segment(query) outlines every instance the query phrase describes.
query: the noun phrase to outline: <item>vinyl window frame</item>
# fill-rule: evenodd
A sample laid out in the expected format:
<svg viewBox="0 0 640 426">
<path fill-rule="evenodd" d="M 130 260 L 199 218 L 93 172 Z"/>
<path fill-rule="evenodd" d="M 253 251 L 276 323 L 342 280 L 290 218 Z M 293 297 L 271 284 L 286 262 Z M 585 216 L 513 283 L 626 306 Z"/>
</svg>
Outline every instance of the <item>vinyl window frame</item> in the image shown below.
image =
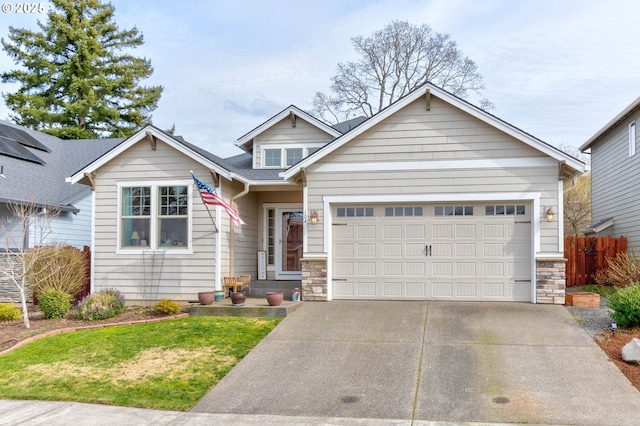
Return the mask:
<svg viewBox="0 0 640 426">
<path fill-rule="evenodd" d="M 117 182 L 116 241 L 116 254 L 141 254 L 146 251 L 163 251 L 167 254 L 193 254 L 193 204 L 199 200 L 194 200 L 193 180 L 171 180 L 169 181 L 127 181 Z M 127 218 L 123 213 L 123 194 L 126 188 L 133 187 L 150 187 L 150 214 L 146 216 L 150 220 L 147 245 L 124 245 L 123 220 Z M 183 186 L 187 188 L 187 197 L 186 215 L 162 215 L 160 202 L 161 200 L 160 187 L 178 187 Z M 187 218 L 186 239 L 181 246 L 171 246 L 162 245 L 161 236 L 161 220 Z"/>
</svg>

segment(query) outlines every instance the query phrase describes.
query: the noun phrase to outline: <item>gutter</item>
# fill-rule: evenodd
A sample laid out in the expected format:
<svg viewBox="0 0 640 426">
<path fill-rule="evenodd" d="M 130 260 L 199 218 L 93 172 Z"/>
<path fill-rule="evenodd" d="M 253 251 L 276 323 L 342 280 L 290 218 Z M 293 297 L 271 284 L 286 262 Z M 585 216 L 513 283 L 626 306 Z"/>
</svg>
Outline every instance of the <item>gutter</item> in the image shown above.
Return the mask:
<svg viewBox="0 0 640 426">
<path fill-rule="evenodd" d="M 235 260 L 235 224 L 229 216 L 230 226 L 230 242 L 229 265 L 229 276 L 235 276 L 234 266 Z M 244 187 L 243 191 L 239 193 L 232 197 L 229 204 L 233 207 L 235 201 L 245 196 L 249 192 L 250 188 L 250 183 L 246 181 L 243 181 Z"/>
</svg>

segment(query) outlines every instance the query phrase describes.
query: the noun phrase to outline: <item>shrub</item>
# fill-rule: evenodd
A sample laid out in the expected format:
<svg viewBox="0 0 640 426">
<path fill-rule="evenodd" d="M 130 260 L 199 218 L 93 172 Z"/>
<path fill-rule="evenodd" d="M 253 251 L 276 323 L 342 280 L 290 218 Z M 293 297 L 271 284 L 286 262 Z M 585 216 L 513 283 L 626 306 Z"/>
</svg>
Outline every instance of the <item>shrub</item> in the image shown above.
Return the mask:
<svg viewBox="0 0 640 426">
<path fill-rule="evenodd" d="M 39 306 L 45 317 L 50 319 L 57 318 L 64 318 L 67 314 L 71 306 L 72 296 L 57 289 L 47 289 L 39 296 Z"/>
<path fill-rule="evenodd" d="M 594 277 L 599 284 L 606 285 L 611 285 L 616 287 L 623 288 L 640 282 L 640 258 L 633 253 L 629 254 L 621 252 L 617 254 L 614 258 L 607 257 L 608 267 L 597 272 Z"/>
<path fill-rule="evenodd" d="M 94 294 L 86 296 L 78 305 L 78 317 L 84 320 L 98 320 L 111 318 L 124 312 L 126 308 L 124 296 L 117 289 L 105 289 Z"/>
<path fill-rule="evenodd" d="M 21 319 L 21 313 L 19 309 L 12 303 L 0 303 L 0 321 L 17 321 Z"/>
<path fill-rule="evenodd" d="M 79 250 L 73 247 L 65 247 L 48 246 L 35 249 L 29 253 L 28 262 L 33 261 L 33 267 L 30 269 L 29 276 L 30 281 L 34 283 L 34 294 L 39 297 L 46 289 L 53 288 L 74 296 L 81 292 L 84 283 L 86 272 L 86 265 L 83 253 Z"/>
<path fill-rule="evenodd" d="M 158 313 L 170 315 L 175 315 L 180 313 L 180 309 L 179 305 L 175 302 L 171 300 L 167 299 L 161 299 L 156 303 L 154 307 L 154 311 Z"/>
<path fill-rule="evenodd" d="M 640 284 L 635 285 L 619 290 L 614 294 L 609 297 L 608 302 L 609 307 L 615 311 L 610 315 L 620 326 L 625 327 L 640 325 Z"/>
</svg>

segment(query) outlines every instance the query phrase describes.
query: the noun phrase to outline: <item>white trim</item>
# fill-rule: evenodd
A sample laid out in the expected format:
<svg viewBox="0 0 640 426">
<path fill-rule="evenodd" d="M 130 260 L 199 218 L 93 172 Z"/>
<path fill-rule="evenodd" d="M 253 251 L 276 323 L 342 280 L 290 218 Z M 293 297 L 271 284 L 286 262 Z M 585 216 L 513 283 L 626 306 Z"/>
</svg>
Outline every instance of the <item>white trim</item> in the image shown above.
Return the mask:
<svg viewBox="0 0 640 426">
<path fill-rule="evenodd" d="M 131 181 L 120 181 L 116 182 L 117 191 L 116 216 L 116 248 L 115 253 L 122 255 L 142 255 L 144 251 L 160 250 L 164 250 L 165 255 L 176 255 L 193 254 L 193 205 L 194 201 L 193 194 L 193 180 L 177 180 Z M 157 232 L 158 220 L 158 213 L 157 208 L 158 198 L 157 189 L 166 186 L 187 186 L 188 196 L 187 244 L 186 248 L 170 248 L 166 249 L 159 245 Z M 151 188 L 151 205 L 149 245 L 148 247 L 138 249 L 132 248 L 123 248 L 121 242 L 121 230 L 122 188 L 137 186 L 143 187 L 147 186 Z"/>
<path fill-rule="evenodd" d="M 350 172 L 357 170 L 362 172 L 373 171 L 396 171 L 419 170 L 439 170 L 462 169 L 485 169 L 508 168 L 521 168 L 554 167 L 558 164 L 556 160 L 548 157 L 535 157 L 533 158 L 509 158 L 481 159 L 471 160 L 467 159 L 436 161 L 379 162 L 345 163 L 331 163 L 315 164 L 309 167 L 309 172 L 317 173 L 336 172 Z"/>
<path fill-rule="evenodd" d="M 350 141 L 364 133 L 382 121 L 424 95 L 428 89 L 431 96 L 435 96 L 478 119 L 557 160 L 566 162 L 569 167 L 582 172 L 584 171 L 584 164 L 571 156 L 496 118 L 492 115 L 454 96 L 431 84 L 428 83 L 400 99 L 387 108 L 381 111 L 354 129 L 339 137 L 315 154 L 300 162 L 283 173 L 284 179 L 292 179 L 302 168 L 307 168 L 321 159 L 332 153 Z"/>
<path fill-rule="evenodd" d="M 221 238 L 222 230 L 222 207 L 216 204 L 215 209 L 216 224 L 218 228 L 218 232 L 215 232 L 215 247 L 216 251 L 215 254 L 214 291 L 222 291 L 223 287 L 222 282 L 223 278 L 222 265 L 222 236 Z M 216 192 L 222 196 L 222 181 L 219 181 L 219 184 L 216 188 Z"/>
<path fill-rule="evenodd" d="M 91 194 L 91 200 L 92 204 L 91 211 L 91 255 L 90 257 L 91 265 L 96 265 L 95 260 L 96 234 L 95 236 L 96 224 L 96 191 L 92 189 Z M 95 284 L 95 267 L 90 267 L 90 293 L 92 294 L 96 291 Z"/>
<path fill-rule="evenodd" d="M 303 259 L 306 252 L 307 252 L 308 242 L 308 227 L 307 218 L 309 209 L 308 206 L 308 188 L 306 184 L 303 187 L 303 207 L 302 205 L 304 220 L 303 225 Z"/>
<path fill-rule="evenodd" d="M 235 145 L 241 149 L 257 136 L 270 128 L 284 119 L 289 117 L 291 111 L 294 113 L 296 117 L 302 119 L 318 129 L 327 133 L 335 138 L 341 135 L 341 133 L 332 127 L 326 124 L 293 105 L 292 105 L 269 119 L 254 129 L 237 140 L 236 140 Z"/>
<path fill-rule="evenodd" d="M 629 147 L 629 157 L 635 156 L 636 152 L 636 124 L 635 120 L 630 123 L 629 124 L 629 139 L 628 143 Z"/>
<path fill-rule="evenodd" d="M 558 253 L 564 253 L 564 198 L 564 182 L 561 180 L 559 180 L 557 194 L 558 192 L 558 209 L 557 213 L 558 229 Z"/>
<path fill-rule="evenodd" d="M 85 178 L 85 173 L 92 173 L 113 159 L 117 157 L 134 145 L 140 142 L 147 137 L 147 132 L 153 136 L 207 168 L 213 170 L 230 181 L 232 178 L 232 174 L 215 163 L 192 150 L 165 133 L 160 131 L 152 126 L 146 126 L 111 150 L 71 176 L 66 178 L 66 181 L 74 184 Z"/>
</svg>

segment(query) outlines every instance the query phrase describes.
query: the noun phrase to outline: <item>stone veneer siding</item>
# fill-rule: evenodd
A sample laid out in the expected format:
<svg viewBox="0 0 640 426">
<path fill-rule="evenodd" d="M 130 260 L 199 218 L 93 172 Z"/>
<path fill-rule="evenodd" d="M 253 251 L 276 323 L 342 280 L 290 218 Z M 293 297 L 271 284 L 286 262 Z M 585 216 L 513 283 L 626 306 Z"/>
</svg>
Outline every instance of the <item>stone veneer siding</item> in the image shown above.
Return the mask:
<svg viewBox="0 0 640 426">
<path fill-rule="evenodd" d="M 540 304 L 556 304 L 561 305 L 565 303 L 566 275 L 566 259 L 562 258 L 538 258 L 536 261 L 536 302 Z"/>
<path fill-rule="evenodd" d="M 327 270 L 327 258 L 301 258 L 302 270 L 302 281 L 301 300 L 306 301 L 328 301 Z"/>
</svg>

